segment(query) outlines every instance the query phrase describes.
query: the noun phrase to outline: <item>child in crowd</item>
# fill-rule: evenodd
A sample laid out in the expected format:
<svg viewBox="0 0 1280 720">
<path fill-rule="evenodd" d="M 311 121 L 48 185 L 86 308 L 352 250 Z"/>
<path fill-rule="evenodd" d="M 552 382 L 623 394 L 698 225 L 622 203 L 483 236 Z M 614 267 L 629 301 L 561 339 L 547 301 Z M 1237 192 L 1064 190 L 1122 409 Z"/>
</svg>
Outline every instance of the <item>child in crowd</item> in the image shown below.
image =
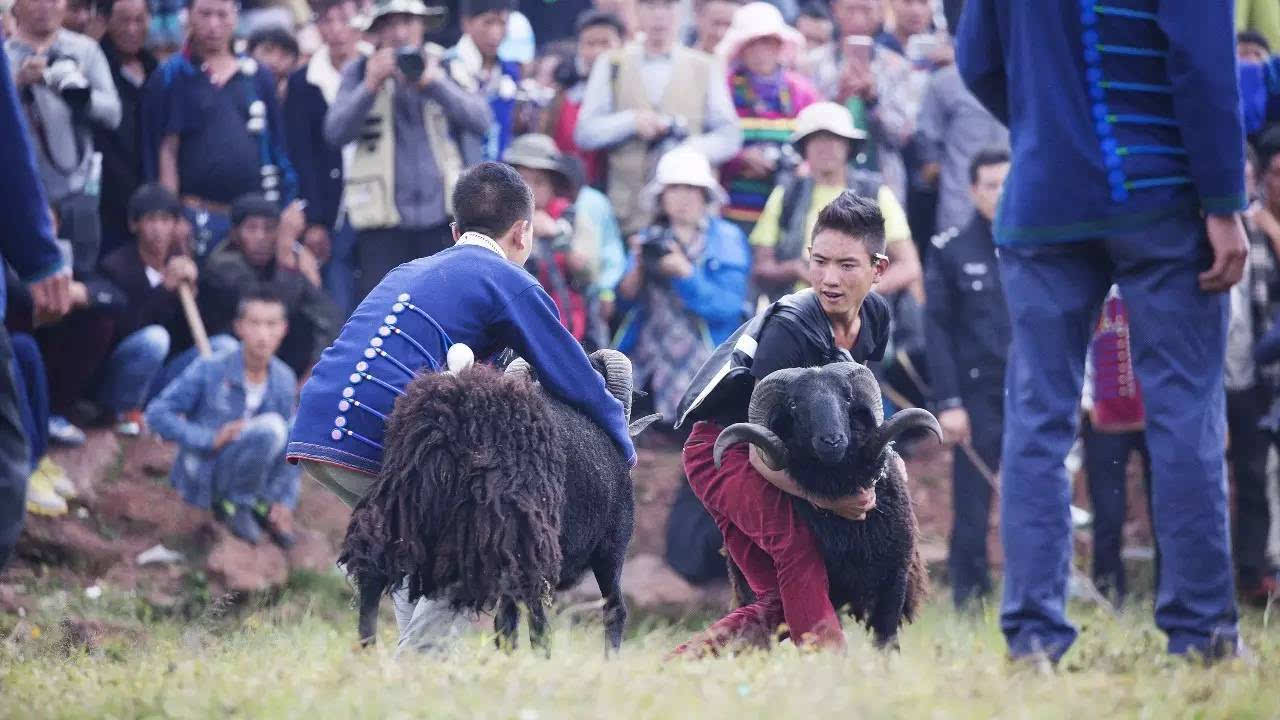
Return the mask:
<svg viewBox="0 0 1280 720">
<path fill-rule="evenodd" d="M 181 446 L 171 474 L 171 482 L 188 503 L 215 511 L 239 538 L 256 545 L 264 528 L 281 548 L 293 545 L 292 514 L 298 499 L 299 468 L 284 461 L 284 451 L 297 400 L 297 376 L 275 355 L 288 329 L 285 304 L 263 287 L 242 293 L 234 326 L 240 344 L 236 349 L 195 361 L 147 407 L 146 421 L 158 435 Z"/>
</svg>

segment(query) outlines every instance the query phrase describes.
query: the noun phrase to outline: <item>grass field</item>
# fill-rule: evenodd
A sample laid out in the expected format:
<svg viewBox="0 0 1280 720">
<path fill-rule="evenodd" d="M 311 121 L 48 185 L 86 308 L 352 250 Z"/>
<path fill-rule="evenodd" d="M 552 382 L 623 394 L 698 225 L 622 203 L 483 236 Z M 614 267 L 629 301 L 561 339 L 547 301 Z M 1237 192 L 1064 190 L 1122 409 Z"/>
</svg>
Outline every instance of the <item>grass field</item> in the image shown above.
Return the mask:
<svg viewBox="0 0 1280 720">
<path fill-rule="evenodd" d="M 1083 609 L 1073 614 L 1084 632 L 1055 675 L 1007 663 L 994 615 L 962 619 L 935 602 L 920 621 L 904 630 L 900 655 L 877 654 L 861 632 L 850 632 L 850 652 L 845 656 L 800 652 L 787 643 L 770 653 L 754 652 L 729 658 L 663 663 L 664 654 L 687 635 L 689 627 L 641 620 L 633 624 L 621 657 L 605 662 L 599 624 L 557 621 L 551 660 L 525 649 L 512 654 L 498 652 L 480 632 L 442 659 L 392 660 L 393 622 L 382 622 L 382 643 L 372 653 L 353 650 L 354 616 L 344 584 L 334 577 L 297 578 L 283 596 L 228 610 L 217 605 L 191 621 L 147 618 L 130 598 L 107 595 L 91 601 L 79 594 L 53 593 L 27 619 L 0 619 L 7 640 L 0 649 L 0 718 L 93 717 L 408 718 L 732 718 L 902 717 L 907 718 L 1280 718 L 1280 633 L 1257 612 L 1247 614 L 1242 627 L 1258 662 L 1253 666 L 1234 661 L 1209 668 L 1163 655 L 1163 637 L 1152 627 L 1146 603 L 1117 618 Z M 115 623 L 118 631 L 89 650 L 65 641 L 57 626 L 65 614 Z"/>
</svg>

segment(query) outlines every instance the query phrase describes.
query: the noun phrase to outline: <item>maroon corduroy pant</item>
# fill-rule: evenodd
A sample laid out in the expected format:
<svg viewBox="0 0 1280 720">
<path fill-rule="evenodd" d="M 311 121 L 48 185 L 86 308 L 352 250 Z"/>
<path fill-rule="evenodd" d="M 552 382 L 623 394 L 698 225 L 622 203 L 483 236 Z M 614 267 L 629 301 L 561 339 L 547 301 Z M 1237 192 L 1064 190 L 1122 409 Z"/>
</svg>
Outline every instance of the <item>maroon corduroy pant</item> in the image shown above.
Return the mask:
<svg viewBox="0 0 1280 720">
<path fill-rule="evenodd" d="M 712 448 L 722 428 L 713 422 L 702 421 L 695 424 L 683 450 L 683 463 L 690 485 L 720 529 L 728 552 L 740 569 L 758 600 L 725 616 L 695 640 L 678 648 L 675 654 L 712 649 L 740 640 L 757 640 L 770 634 L 785 620 L 793 641 L 843 649 L 845 640 L 829 596 L 829 583 L 825 564 L 815 536 L 795 510 L 790 496 L 768 482 L 750 465 L 747 444 L 734 445 L 725 452 L 720 469 L 715 468 Z"/>
</svg>

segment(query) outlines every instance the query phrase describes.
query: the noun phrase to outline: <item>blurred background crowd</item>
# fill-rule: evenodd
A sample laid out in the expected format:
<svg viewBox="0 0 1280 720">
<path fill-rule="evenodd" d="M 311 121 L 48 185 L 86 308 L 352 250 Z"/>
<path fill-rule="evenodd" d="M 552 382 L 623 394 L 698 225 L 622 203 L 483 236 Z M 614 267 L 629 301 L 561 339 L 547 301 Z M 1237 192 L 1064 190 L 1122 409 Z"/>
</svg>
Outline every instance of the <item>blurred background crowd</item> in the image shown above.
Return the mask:
<svg viewBox="0 0 1280 720">
<path fill-rule="evenodd" d="M 688 381 L 715 346 L 764 303 L 807 284 L 806 238 L 819 210 L 846 187 L 880 202 L 891 264 L 877 288 L 894 307 L 893 348 L 877 366 L 888 406 L 933 408 L 956 447 L 949 577 L 958 606 L 990 592 L 986 534 L 999 471 L 1002 383 L 1009 332 L 990 225 L 1009 163 L 1007 131 L 968 93 L 954 65 L 952 36 L 963 0 L 452 0 L 441 5 L 412 0 L 65 0 L 5 0 L 0 25 L 61 249 L 74 272 L 74 312 L 54 322 L 36 316 L 22 283 L 11 281 L 5 321 L 15 345 L 24 425 L 33 447 L 27 510 L 52 515 L 66 512 L 66 475 L 46 454 L 50 443 L 82 444 L 86 426 L 108 426 L 127 436 L 153 431 L 194 450 L 174 467 L 174 481 L 188 501 L 216 511 L 229 498 L 253 504 L 274 540 L 287 545 L 298 476 L 277 459 L 247 486 L 223 487 L 212 468 L 220 451 L 237 446 L 244 460 L 271 457 L 280 426 L 245 422 L 269 413 L 288 419 L 296 387 L 277 397 L 248 356 L 272 355 L 302 379 L 360 299 L 394 266 L 451 245 L 449 198 L 459 171 L 482 160 L 507 162 L 534 190 L 536 249 L 527 266 L 554 298 L 566 328 L 589 350 L 614 346 L 631 356 L 647 403 L 669 420 Z M 1251 272 L 1233 294 L 1227 377 L 1235 499 L 1236 563 L 1241 594 L 1263 601 L 1276 590 L 1275 526 L 1280 338 L 1271 330 L 1280 281 L 1280 57 L 1280 10 L 1271 2 L 1237 2 L 1240 85 L 1249 140 Z M 1141 395 L 1128 356 L 1124 299 L 1113 293 L 1092 341 L 1080 453 L 1091 499 L 1095 582 L 1117 602 L 1127 592 L 1121 554 L 1129 456 L 1143 453 Z M 683 483 L 668 522 L 668 563 L 694 583 L 723 573 L 716 528 Z M 221 409 L 213 358 L 243 353 L 241 404 Z M 670 426 L 653 442 L 679 442 Z M 232 526 L 242 537 L 257 541 L 255 529 Z"/>
</svg>

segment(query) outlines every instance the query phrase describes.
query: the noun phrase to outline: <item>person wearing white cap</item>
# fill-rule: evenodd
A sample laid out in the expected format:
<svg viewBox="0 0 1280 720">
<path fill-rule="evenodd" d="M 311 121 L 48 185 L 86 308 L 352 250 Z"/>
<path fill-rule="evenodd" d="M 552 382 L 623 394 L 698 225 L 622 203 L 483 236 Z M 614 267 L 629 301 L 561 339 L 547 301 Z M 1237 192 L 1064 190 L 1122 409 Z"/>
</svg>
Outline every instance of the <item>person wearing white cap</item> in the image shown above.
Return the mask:
<svg viewBox="0 0 1280 720">
<path fill-rule="evenodd" d="M 780 11 L 768 2 L 756 1 L 741 7 L 734 16 L 733 23 L 716 51 L 729 67 L 729 87 L 743 133 L 743 148 L 721 171 L 730 197 L 723 215 L 748 233 L 758 219 L 770 192 L 797 157 L 787 152 L 797 113 L 820 99 L 807 77 L 786 68 L 792 67 L 805 47 L 804 36 L 786 24 Z"/>
<path fill-rule="evenodd" d="M 716 166 L 734 157 L 741 145 L 741 135 L 722 66 L 709 55 L 677 45 L 677 4 L 675 0 L 639 0 L 636 7 L 637 30 L 643 33 L 645 40 L 599 58 L 589 77 L 574 135 L 579 147 L 585 150 L 608 150 L 607 190 L 625 234 L 642 229 L 647 218 L 638 200 L 657 159 L 674 144 L 686 143 L 703 154 Z"/>
<path fill-rule="evenodd" d="M 808 168 L 808 176 L 797 177 L 773 190 L 750 237 L 754 253 L 753 281 L 773 299 L 804 285 L 808 272 L 807 245 L 819 211 L 846 189 L 852 188 L 860 195 L 875 199 L 884 218 L 886 253 L 891 261 L 880 280 L 878 291 L 886 296 L 907 288 L 918 288 L 922 278 L 921 267 L 903 208 L 891 190 L 865 174 L 852 172 L 848 163 L 866 139 L 866 134 L 854 126 L 849 112 L 842 106 L 829 102 L 820 102 L 805 108 L 797 117 L 791 143 L 802 156 Z"/>
<path fill-rule="evenodd" d="M 725 197 L 705 156 L 690 148 L 677 148 L 665 154 L 658 163 L 656 177 L 645 193 L 655 208 L 655 224 L 631 238 L 627 271 L 617 289 L 620 306 L 625 313 L 614 347 L 628 354 L 634 363 L 635 387 L 651 392 L 656 410 L 669 422 L 675 420 L 678 401 L 697 371 L 719 343 L 730 335 L 743 320 L 751 256 L 745 236 L 731 223 L 717 216 L 716 207 Z"/>
</svg>

